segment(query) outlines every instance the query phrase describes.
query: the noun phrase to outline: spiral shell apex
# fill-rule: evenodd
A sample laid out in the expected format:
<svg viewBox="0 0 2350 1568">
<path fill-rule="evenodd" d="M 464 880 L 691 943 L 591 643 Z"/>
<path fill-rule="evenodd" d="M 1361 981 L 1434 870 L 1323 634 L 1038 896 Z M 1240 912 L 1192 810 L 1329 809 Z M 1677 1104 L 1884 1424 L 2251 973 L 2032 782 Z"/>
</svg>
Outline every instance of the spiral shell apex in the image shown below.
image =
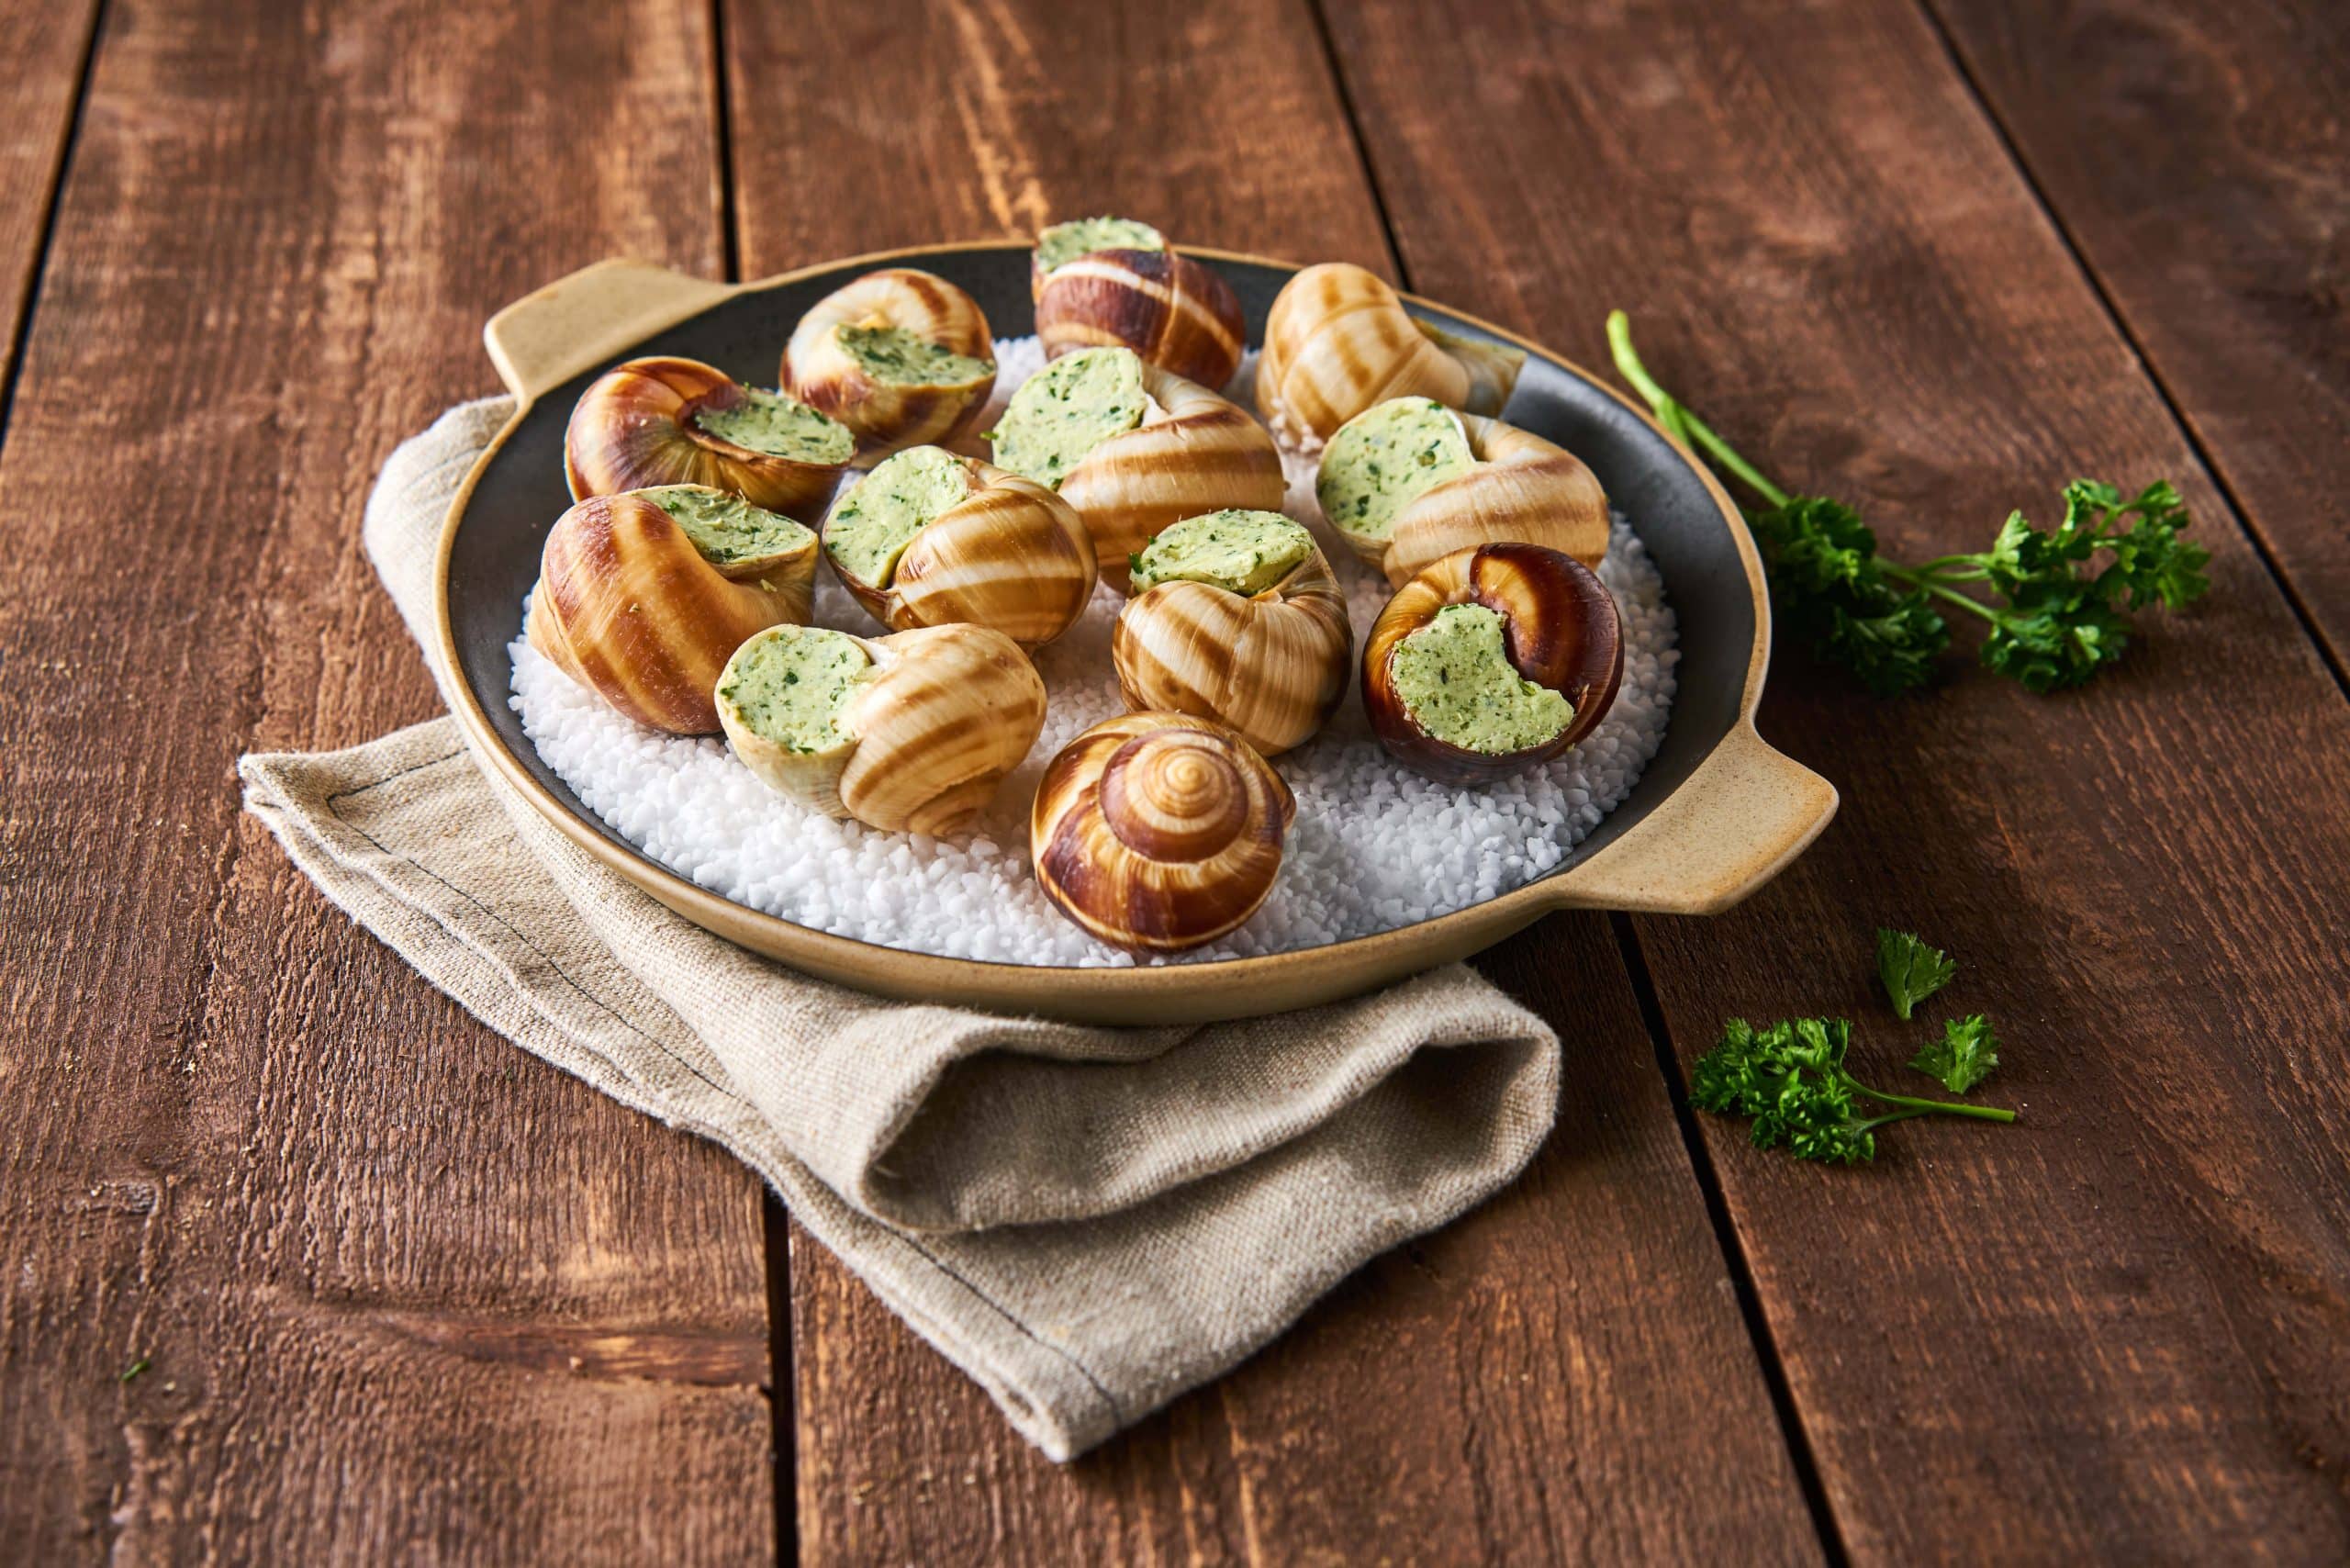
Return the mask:
<svg viewBox="0 0 2350 1568">
<path fill-rule="evenodd" d="M 1237 297 L 1211 265 L 1172 251 L 1108 250 L 1083 255 L 1055 269 L 1038 286 L 1035 317 L 1037 334 L 1049 357 L 1089 345 L 1129 347 L 1147 363 L 1213 389 L 1224 386 L 1237 371 L 1244 347 L 1245 322 Z"/>
<path fill-rule="evenodd" d="M 651 357 L 626 362 L 598 378 L 580 398 L 565 430 L 565 475 L 574 499 L 676 484 L 699 484 L 737 495 L 759 507 L 807 522 L 817 517 L 854 452 L 854 439 L 844 427 L 772 394 L 755 393 L 708 364 L 679 357 Z M 793 409 L 811 428 L 800 456 L 746 448 L 705 429 L 704 417 L 737 413 L 756 403 Z"/>
<path fill-rule="evenodd" d="M 995 382 L 991 330 L 977 300 L 957 285 L 920 269 L 899 267 L 868 272 L 819 302 L 796 326 L 784 353 L 780 379 L 792 395 L 850 428 L 866 454 L 885 454 L 912 445 L 947 442 L 964 431 L 985 405 Z M 884 361 L 855 348 L 852 343 L 878 330 L 899 344 L 937 351 L 914 360 Z"/>
<path fill-rule="evenodd" d="M 1352 263 L 1330 263 L 1305 268 L 1286 283 L 1270 308 L 1257 377 L 1258 408 L 1281 439 L 1297 445 L 1325 441 L 1344 423 L 1381 401 L 1405 396 L 1425 396 L 1465 412 L 1494 416 L 1506 404 L 1525 359 L 1523 351 L 1446 333 L 1412 316 L 1394 289 L 1374 274 Z"/>
<path fill-rule="evenodd" d="M 718 676 L 739 644 L 769 626 L 806 620 L 812 586 L 814 543 L 767 569 L 763 581 L 734 582 L 703 558 L 677 521 L 654 502 L 639 495 L 590 498 L 568 510 L 549 532 L 525 631 L 532 646 L 621 712 L 641 723 L 681 735 L 711 733 L 722 727 L 711 696 Z"/>
<path fill-rule="evenodd" d="M 1076 924 L 1102 941 L 1137 954 L 1181 952 L 1212 942 L 1245 924 L 1269 895 L 1281 866 L 1284 836 L 1296 810 L 1291 791 L 1266 762 L 1235 733 L 1214 722 L 1167 712 L 1139 712 L 1106 721 L 1083 733 L 1054 757 L 1039 787 L 1032 814 L 1031 850 L 1036 874 L 1046 897 Z"/>
</svg>

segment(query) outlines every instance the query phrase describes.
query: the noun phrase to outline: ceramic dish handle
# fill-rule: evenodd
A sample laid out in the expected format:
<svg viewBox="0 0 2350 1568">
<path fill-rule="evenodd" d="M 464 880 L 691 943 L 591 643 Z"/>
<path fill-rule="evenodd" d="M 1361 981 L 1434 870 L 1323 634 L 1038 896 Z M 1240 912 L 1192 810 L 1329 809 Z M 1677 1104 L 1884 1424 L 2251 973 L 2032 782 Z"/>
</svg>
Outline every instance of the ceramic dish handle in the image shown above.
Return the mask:
<svg viewBox="0 0 2350 1568">
<path fill-rule="evenodd" d="M 1840 804 L 1836 790 L 1826 779 L 1770 746 L 1742 718 L 1685 782 L 1624 836 L 1557 879 L 1557 907 L 1693 914 L 1717 913 L 1737 903 L 1775 875 L 1823 830 Z"/>
<path fill-rule="evenodd" d="M 616 258 L 583 269 L 542 288 L 498 312 L 483 330 L 487 349 L 504 380 L 517 398 L 532 400 L 583 372 L 621 355 L 652 336 L 711 307 L 734 292 L 733 286 L 696 278 L 639 260 Z"/>
</svg>

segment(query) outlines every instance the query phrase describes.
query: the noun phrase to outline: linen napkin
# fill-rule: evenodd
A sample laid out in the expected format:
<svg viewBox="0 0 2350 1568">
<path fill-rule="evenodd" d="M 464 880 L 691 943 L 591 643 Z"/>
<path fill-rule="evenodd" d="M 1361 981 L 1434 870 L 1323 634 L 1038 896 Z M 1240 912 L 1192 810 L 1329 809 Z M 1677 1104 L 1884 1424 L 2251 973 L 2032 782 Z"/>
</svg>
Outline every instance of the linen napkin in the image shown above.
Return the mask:
<svg viewBox="0 0 2350 1568">
<path fill-rule="evenodd" d="M 984 1386 L 1018 1429 L 1057 1461 L 1070 1458 L 1252 1353 L 1368 1258 L 1458 1215 L 1514 1178 L 1550 1128 L 1561 1047 L 1543 1022 L 1457 964 L 1367 998 L 1281 1016 L 1199 1027 L 1114 1030 L 880 1000 L 810 978 L 718 939 L 666 910 L 570 844 L 493 772 L 476 766 L 453 720 L 445 716 L 345 751 L 242 757 L 245 801 L 321 890 L 453 998 L 512 1041 L 626 1103 L 720 1143 L 772 1183 L 797 1218 L 923 1337 Z M 437 534 L 456 488 L 512 409 L 500 398 L 460 406 L 393 454 L 366 504 L 364 543 L 391 596 L 424 646 Z"/>
</svg>

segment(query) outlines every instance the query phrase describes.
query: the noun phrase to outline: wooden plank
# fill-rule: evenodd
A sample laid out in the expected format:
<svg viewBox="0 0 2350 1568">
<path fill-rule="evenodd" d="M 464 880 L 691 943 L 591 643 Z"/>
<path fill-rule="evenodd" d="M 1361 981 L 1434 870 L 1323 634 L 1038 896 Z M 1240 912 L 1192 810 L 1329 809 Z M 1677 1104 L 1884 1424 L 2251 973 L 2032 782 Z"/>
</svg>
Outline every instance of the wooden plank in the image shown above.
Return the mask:
<svg viewBox="0 0 2350 1568">
<path fill-rule="evenodd" d="M 1832 832 L 1763 896 L 1720 920 L 1635 924 L 1673 1041 L 1684 1063 L 1711 1044 L 1726 1014 L 1852 1014 L 1875 1077 L 1898 1081 L 1912 1037 L 1872 996 L 1870 927 L 1916 927 L 1964 962 L 1947 1009 L 1990 1011 L 2008 1043 L 1987 1098 L 2027 1107 L 2019 1129 L 1909 1126 L 1869 1171 L 1820 1170 L 1745 1148 L 1741 1127 L 1705 1117 L 1707 1141 L 1845 1544 L 1858 1561 L 2333 1559 L 2350 1529 L 2342 1474 L 2350 1446 L 2350 1090 L 2338 1068 L 2350 1021 L 2340 982 L 2350 858 L 2350 714 L 2252 549 L 2008 160 L 1924 17 L 1898 0 L 1836 0 L 1795 18 L 1768 1 L 1654 0 L 1582 13 L 1569 39 L 1532 4 L 1341 9 L 1333 35 L 1413 283 L 1604 365 L 1603 312 L 1631 309 L 1651 367 L 1773 473 L 1855 499 L 1903 555 L 1979 546 L 2011 505 L 2043 508 L 2074 474 L 2181 478 L 2216 554 L 2209 605 L 2160 625 L 2091 691 L 2042 700 L 1953 661 L 1952 689 L 1915 701 L 1876 702 L 1783 653 L 1764 714 L 1765 733 L 1832 775 L 1846 802 Z"/>
<path fill-rule="evenodd" d="M 83 68 L 96 11 L 96 0 L 0 0 L 0 36 L 8 39 L 9 64 L 0 74 L 0 386 L 5 386 L 16 356 L 20 325 L 35 283 L 35 271 L 82 82 Z"/>
<path fill-rule="evenodd" d="M 976 1390 L 901 1326 L 803 1234 L 795 1238 L 791 1270 L 801 1542 L 810 1558 L 830 1561 L 1419 1561 L 1722 1555 L 1802 1562 L 1818 1550 L 1618 954 L 1603 921 L 1553 921 L 1496 959 L 1493 972 L 1561 1025 L 1578 1066 L 1558 1132 L 1528 1179 L 1459 1226 L 1371 1267 L 1255 1361 L 1077 1463 L 1058 1470 L 1024 1446 Z M 1309 14 L 1298 5 L 1224 0 L 1183 11 L 991 3 L 958 6 L 927 27 L 912 6 L 831 3 L 790 17 L 758 7 L 730 8 L 733 160 L 746 274 L 890 244 L 1016 233 L 1075 212 L 1134 211 L 1202 243 L 1389 266 L 1382 233 Z"/>
<path fill-rule="evenodd" d="M 0 469 L 12 588 L 0 611 L 0 746 L 9 757 L 0 895 L 7 963 L 0 1070 L 0 1538 L 12 1560 L 743 1560 L 775 1548 L 759 1186 L 730 1160 L 532 1061 L 464 1016 L 323 902 L 239 808 L 232 760 L 245 748 L 350 744 L 435 711 L 420 662 L 360 552 L 359 510 L 375 461 L 448 401 L 492 389 L 478 325 L 499 304 L 602 254 L 632 251 L 711 272 L 720 265 L 710 43 L 699 6 L 300 7 L 151 3 L 110 10 Z"/>
<path fill-rule="evenodd" d="M 2350 154 L 2343 106 L 2350 102 L 2350 13 L 2326 0 L 2242 6 L 2196 0 L 2149 7 L 2102 0 L 1936 0 L 1933 6 L 2019 153 L 2330 649 L 2337 671 L 2350 666 L 2350 532 L 2342 498 L 2350 492 Z"/>
</svg>

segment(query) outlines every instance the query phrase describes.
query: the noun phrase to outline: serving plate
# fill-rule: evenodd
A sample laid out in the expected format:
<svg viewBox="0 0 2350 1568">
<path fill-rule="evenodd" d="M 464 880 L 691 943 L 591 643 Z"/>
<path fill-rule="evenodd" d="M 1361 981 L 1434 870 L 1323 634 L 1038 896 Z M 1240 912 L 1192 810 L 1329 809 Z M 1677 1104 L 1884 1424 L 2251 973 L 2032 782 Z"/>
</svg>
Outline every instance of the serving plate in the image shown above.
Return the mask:
<svg viewBox="0 0 2350 1568">
<path fill-rule="evenodd" d="M 1477 952 L 1553 910 L 1575 908 L 1703 914 L 1730 907 L 1776 874 L 1824 828 L 1838 805 L 1830 784 L 1762 742 L 1751 722 L 1767 666 L 1771 625 L 1760 561 L 1741 520 L 1721 487 L 1629 401 L 1569 362 L 1498 327 L 1407 295 L 1413 313 L 1450 331 L 1519 346 L 1528 357 L 1505 417 L 1575 452 L 1632 521 L 1662 577 L 1679 627 L 1678 689 L 1662 744 L 1632 790 L 1555 869 L 1493 900 L 1406 927 L 1314 948 L 1211 962 L 1125 968 L 1043 967 L 948 958 L 895 949 L 799 925 L 714 894 L 656 863 L 588 811 L 541 759 L 509 702 L 510 644 L 550 527 L 569 504 L 561 458 L 568 413 L 589 381 L 617 362 L 647 353 L 703 359 L 747 384 L 771 385 L 789 330 L 816 300 L 871 267 L 906 263 L 937 273 L 972 293 L 1000 336 L 1020 336 L 1031 319 L 1028 247 L 1002 242 L 928 247 L 864 255 L 740 286 L 706 282 L 633 260 L 605 262 L 554 283 L 498 313 L 484 331 L 490 357 L 518 401 L 515 412 L 462 485 L 442 529 L 436 569 L 434 633 L 453 681 L 453 711 L 481 755 L 561 832 L 604 865 L 703 928 L 809 973 L 887 996 L 1104 1023 L 1195 1022 L 1281 1011 L 1342 998 Z M 1274 296 L 1298 267 L 1265 258 L 1185 247 L 1218 266 L 1237 291 L 1257 342 Z"/>
</svg>

